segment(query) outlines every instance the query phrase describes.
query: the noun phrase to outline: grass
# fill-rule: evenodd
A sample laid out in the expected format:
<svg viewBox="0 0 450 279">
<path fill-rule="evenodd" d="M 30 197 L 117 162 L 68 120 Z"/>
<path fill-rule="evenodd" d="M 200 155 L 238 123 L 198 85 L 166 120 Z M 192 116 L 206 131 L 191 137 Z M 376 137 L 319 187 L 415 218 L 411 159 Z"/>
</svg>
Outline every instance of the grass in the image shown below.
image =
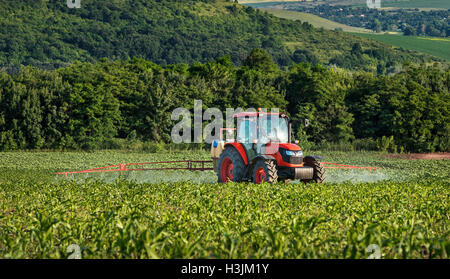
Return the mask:
<svg viewBox="0 0 450 279">
<path fill-rule="evenodd" d="M 355 33 L 355 35 L 373 39 L 383 43 L 406 49 L 412 50 L 432 55 L 448 61 L 450 61 L 450 40 L 445 38 L 421 37 L 405 36 L 401 35 L 383 34 L 361 34 Z"/>
<path fill-rule="evenodd" d="M 308 13 L 293 11 L 278 9 L 269 9 L 263 8 L 262 10 L 266 11 L 278 17 L 293 20 L 299 20 L 303 22 L 307 22 L 314 26 L 314 27 L 327 29 L 328 30 L 334 30 L 340 27 L 344 31 L 348 32 L 369 33 L 374 33 L 371 30 L 363 28 L 354 27 L 342 24 Z"/>
<path fill-rule="evenodd" d="M 410 8 L 435 8 L 446 9 L 450 9 L 450 1 L 446 0 L 410 0 L 396 1 L 392 1 L 384 0 L 386 1 L 382 1 L 382 7 L 389 7 Z"/>
<path fill-rule="evenodd" d="M 67 248 L 73 244 L 80 245 L 82 258 L 368 258 L 367 247 L 372 244 L 380 246 L 382 258 L 448 258 L 450 251 L 449 224 L 450 164 L 448 160 L 414 161 L 387 158 L 381 153 L 369 153 L 317 152 L 331 162 L 382 167 L 378 172 L 327 170 L 329 182 L 321 185 L 313 184 L 216 184 L 208 179 L 216 177 L 214 173 L 205 173 L 203 180 L 170 182 L 170 176 L 183 177 L 183 173 L 154 173 L 158 180 L 149 183 L 138 182 L 134 177 L 117 177 L 111 182 L 106 182 L 102 176 L 67 180 L 56 179 L 53 172 L 95 167 L 124 162 L 138 162 L 151 160 L 208 159 L 208 152 L 187 152 L 152 154 L 109 151 L 88 153 L 74 152 L 61 153 L 51 152 L 16 152 L 0 153 L 2 160 L 0 183 L 0 258 L 68 258 Z"/>
</svg>

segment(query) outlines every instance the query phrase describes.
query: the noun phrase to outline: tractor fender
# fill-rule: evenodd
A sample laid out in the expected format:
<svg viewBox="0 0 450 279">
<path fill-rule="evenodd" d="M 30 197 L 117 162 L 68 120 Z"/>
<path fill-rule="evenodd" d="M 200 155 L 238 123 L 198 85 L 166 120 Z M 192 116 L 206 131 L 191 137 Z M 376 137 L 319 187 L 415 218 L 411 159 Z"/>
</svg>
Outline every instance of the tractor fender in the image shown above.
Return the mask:
<svg viewBox="0 0 450 279">
<path fill-rule="evenodd" d="M 254 163 L 259 160 L 261 159 L 264 160 L 272 160 L 276 161 L 276 158 L 272 155 L 264 154 L 263 154 L 256 156 L 252 161 L 252 163 Z"/>
<path fill-rule="evenodd" d="M 304 159 L 304 162 L 306 162 L 306 160 L 312 160 L 310 159 L 317 160 L 322 160 L 323 158 L 322 156 L 318 155 L 308 155 L 310 156 L 306 156 Z"/>
<path fill-rule="evenodd" d="M 243 148 L 242 144 L 241 144 L 237 142 L 230 142 L 232 143 L 227 143 L 225 144 L 225 148 L 229 147 L 234 148 L 238 151 L 241 156 L 243 160 L 245 165 L 248 165 L 248 160 L 247 155 L 244 148 Z"/>
</svg>

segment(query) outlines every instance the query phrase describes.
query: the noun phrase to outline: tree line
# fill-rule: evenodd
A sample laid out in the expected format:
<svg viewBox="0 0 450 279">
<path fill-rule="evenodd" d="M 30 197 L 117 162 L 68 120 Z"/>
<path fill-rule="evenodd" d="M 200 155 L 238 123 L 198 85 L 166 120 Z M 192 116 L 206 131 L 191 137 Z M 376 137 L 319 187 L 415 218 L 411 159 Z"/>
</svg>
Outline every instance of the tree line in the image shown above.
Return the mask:
<svg viewBox="0 0 450 279">
<path fill-rule="evenodd" d="M 229 55 L 207 63 L 177 64 L 162 67 L 152 62 L 136 58 L 129 60 L 114 61 L 103 59 L 97 63 L 77 62 L 67 67 L 54 70 L 43 70 L 30 66 L 22 67 L 18 73 L 10 74 L 4 71 L 0 73 L 0 150 L 37 149 L 96 149 L 109 147 L 116 139 L 138 139 L 144 141 L 171 143 L 170 132 L 175 123 L 171 119 L 171 112 L 178 107 L 193 108 L 193 99 L 202 100 L 205 107 L 230 108 L 264 107 L 284 110 L 294 119 L 308 118 L 311 124 L 307 127 L 294 127 L 295 137 L 301 140 L 302 144 L 318 144 L 332 142 L 376 141 L 381 140 L 392 149 L 411 152 L 448 151 L 450 135 L 450 69 L 437 65 L 405 65 L 398 74 L 377 76 L 371 73 L 352 73 L 345 70 L 306 63 L 293 64 L 288 69 L 281 69 L 264 50 L 254 49 L 240 67 L 234 66 Z"/>
</svg>

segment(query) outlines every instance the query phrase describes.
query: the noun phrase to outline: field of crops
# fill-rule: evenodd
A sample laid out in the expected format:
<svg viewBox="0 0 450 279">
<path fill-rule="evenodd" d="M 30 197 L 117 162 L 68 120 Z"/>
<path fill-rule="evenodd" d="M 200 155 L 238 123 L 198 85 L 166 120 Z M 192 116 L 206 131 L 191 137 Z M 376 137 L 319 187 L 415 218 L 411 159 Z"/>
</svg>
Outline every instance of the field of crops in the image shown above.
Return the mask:
<svg viewBox="0 0 450 279">
<path fill-rule="evenodd" d="M 446 60 L 450 62 L 450 40 L 446 38 L 420 37 L 398 35 L 388 34 L 373 34 L 353 33 L 356 35 L 376 40 L 380 42 L 403 48 L 429 54 Z"/>
<path fill-rule="evenodd" d="M 379 153 L 320 153 L 327 162 L 344 163 L 365 166 L 377 166 L 382 169 L 372 172 L 357 170 L 328 170 L 328 183 L 322 185 L 293 183 L 289 184 L 215 184 L 216 178 L 213 172 L 194 173 L 169 171 L 159 172 L 74 176 L 67 179 L 53 175 L 57 171 L 78 170 L 121 163 L 183 159 L 208 159 L 207 152 L 191 152 L 151 154 L 109 151 L 89 153 L 23 152 L 0 153 L 0 258 L 67 258 L 74 250 L 66 250 L 73 244 L 80 248 L 81 258 L 367 258 L 378 250 L 367 251 L 368 247 L 380 247 L 380 258 L 448 258 L 450 251 L 450 208 L 448 203 L 450 194 L 450 160 L 406 160 L 389 158 Z"/>
</svg>

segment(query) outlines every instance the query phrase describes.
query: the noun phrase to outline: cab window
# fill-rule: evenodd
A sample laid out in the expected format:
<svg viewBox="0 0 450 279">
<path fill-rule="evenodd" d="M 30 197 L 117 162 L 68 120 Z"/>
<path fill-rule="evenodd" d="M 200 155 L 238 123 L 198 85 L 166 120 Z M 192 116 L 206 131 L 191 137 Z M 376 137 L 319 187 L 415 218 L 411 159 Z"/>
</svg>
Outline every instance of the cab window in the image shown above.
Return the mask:
<svg viewBox="0 0 450 279">
<path fill-rule="evenodd" d="M 257 139 L 256 118 L 252 118 L 246 117 L 246 118 L 238 120 L 237 141 L 243 143 L 251 143 L 255 140 Z"/>
</svg>

